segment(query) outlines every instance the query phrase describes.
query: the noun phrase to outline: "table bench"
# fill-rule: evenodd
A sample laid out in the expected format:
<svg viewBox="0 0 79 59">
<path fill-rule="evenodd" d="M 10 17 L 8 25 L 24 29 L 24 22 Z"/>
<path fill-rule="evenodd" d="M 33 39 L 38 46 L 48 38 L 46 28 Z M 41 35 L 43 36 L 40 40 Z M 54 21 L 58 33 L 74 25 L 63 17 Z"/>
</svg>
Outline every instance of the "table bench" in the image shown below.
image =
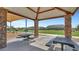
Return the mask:
<svg viewBox="0 0 79 59">
<path fill-rule="evenodd" d="M 53 39 L 46 44 L 46 46 L 50 46 L 49 47 L 53 44 L 61 44 L 61 48 L 62 52 L 64 49 L 64 45 L 67 45 L 73 48 L 73 50 L 77 50 L 77 46 L 79 49 L 79 45 L 75 43 L 75 42 L 70 39 L 62 37 L 57 37 Z"/>
<path fill-rule="evenodd" d="M 67 45 L 73 48 L 75 48 L 74 43 L 73 45 L 74 42 L 70 39 L 62 37 L 57 37 L 53 40 L 53 44 L 57 44 L 57 43 L 61 44 L 61 48 L 62 52 L 64 49 L 64 45 Z"/>
<path fill-rule="evenodd" d="M 22 34 L 18 35 L 17 39 L 18 38 L 25 38 L 25 40 L 31 39 L 30 36 L 34 34 L 27 33 L 26 34 Z"/>
</svg>

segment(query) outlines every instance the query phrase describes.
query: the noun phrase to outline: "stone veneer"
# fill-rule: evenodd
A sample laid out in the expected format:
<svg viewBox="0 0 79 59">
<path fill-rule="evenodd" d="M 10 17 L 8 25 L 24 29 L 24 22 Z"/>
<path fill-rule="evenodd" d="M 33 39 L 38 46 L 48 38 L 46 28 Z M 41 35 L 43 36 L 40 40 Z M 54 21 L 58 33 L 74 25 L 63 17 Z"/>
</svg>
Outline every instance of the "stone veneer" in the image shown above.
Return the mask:
<svg viewBox="0 0 79 59">
<path fill-rule="evenodd" d="M 69 14 L 65 16 L 65 37 L 70 38 L 72 37 L 72 31 L 71 18 L 71 14 Z"/>
<path fill-rule="evenodd" d="M 6 39 L 7 41 L 6 34 L 6 27 L 7 23 L 6 25 L 7 17 L 7 10 L 4 9 L 0 7 L 0 48 L 2 48 L 6 47 Z"/>
</svg>

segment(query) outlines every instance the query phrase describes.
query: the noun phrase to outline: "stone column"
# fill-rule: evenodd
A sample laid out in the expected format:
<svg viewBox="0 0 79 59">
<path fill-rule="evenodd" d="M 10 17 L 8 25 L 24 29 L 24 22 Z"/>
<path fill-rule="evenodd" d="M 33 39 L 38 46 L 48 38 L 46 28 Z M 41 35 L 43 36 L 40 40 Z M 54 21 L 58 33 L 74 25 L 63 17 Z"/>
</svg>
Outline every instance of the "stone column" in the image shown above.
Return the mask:
<svg viewBox="0 0 79 59">
<path fill-rule="evenodd" d="M 66 38 L 70 38 L 71 40 L 72 34 L 72 26 L 71 22 L 72 18 L 71 20 L 71 14 L 67 14 L 65 17 L 65 36 Z"/>
<path fill-rule="evenodd" d="M 0 48 L 2 48 L 6 47 L 6 39 L 7 41 L 6 34 L 6 29 L 7 23 L 6 25 L 7 19 L 7 10 L 6 10 L 2 8 L 0 8 Z"/>
<path fill-rule="evenodd" d="M 34 20 L 34 36 L 37 37 L 38 37 L 38 20 Z"/>
<path fill-rule="evenodd" d="M 34 36 L 37 37 L 38 37 L 39 33 L 38 35 L 38 18 L 40 7 L 38 7 L 37 10 L 36 16 L 34 22 Z"/>
</svg>

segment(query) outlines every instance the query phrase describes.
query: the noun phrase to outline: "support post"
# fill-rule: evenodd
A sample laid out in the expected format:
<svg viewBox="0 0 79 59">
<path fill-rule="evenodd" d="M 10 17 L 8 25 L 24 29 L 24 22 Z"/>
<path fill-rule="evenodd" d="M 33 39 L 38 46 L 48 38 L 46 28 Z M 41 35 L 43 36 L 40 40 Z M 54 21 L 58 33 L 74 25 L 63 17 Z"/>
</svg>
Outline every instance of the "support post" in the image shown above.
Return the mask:
<svg viewBox="0 0 79 59">
<path fill-rule="evenodd" d="M 11 27 L 11 23 L 13 22 L 10 22 L 10 29 Z"/>
<path fill-rule="evenodd" d="M 7 23 L 6 25 L 7 19 L 7 10 L 6 10 L 2 8 L 0 8 L 0 48 L 2 48 L 6 47 L 6 40 L 7 40 L 6 35 L 6 31 Z"/>
<path fill-rule="evenodd" d="M 25 32 L 28 32 L 27 25 L 27 19 L 25 19 Z"/>
<path fill-rule="evenodd" d="M 10 22 L 10 31 L 11 33 L 12 23 L 12 22 Z"/>
<path fill-rule="evenodd" d="M 38 20 L 34 20 L 34 36 L 37 37 L 38 37 Z"/>
<path fill-rule="evenodd" d="M 38 35 L 38 16 L 40 8 L 41 7 L 38 7 L 36 17 L 34 21 L 34 36 L 37 37 L 38 37 L 39 33 Z"/>
<path fill-rule="evenodd" d="M 71 39 L 72 37 L 72 27 L 71 22 L 72 18 L 71 17 L 72 15 L 71 14 L 67 14 L 65 17 L 65 37 Z"/>
</svg>

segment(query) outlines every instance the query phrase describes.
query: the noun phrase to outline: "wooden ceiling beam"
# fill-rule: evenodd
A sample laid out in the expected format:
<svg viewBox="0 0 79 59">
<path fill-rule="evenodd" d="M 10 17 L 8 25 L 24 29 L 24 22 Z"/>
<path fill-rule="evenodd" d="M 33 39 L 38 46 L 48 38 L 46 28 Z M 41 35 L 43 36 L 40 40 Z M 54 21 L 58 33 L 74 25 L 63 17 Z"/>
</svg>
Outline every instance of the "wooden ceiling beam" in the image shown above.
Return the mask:
<svg viewBox="0 0 79 59">
<path fill-rule="evenodd" d="M 78 6 L 73 13 L 73 16 L 79 8 Z"/>
<path fill-rule="evenodd" d="M 50 17 L 39 19 L 39 21 L 50 19 L 61 18 L 65 16 L 63 15 L 59 16 L 53 17 Z"/>
<path fill-rule="evenodd" d="M 50 9 L 39 12 L 39 14 L 50 11 L 54 10 L 56 8 L 52 8 Z"/>
<path fill-rule="evenodd" d="M 35 20 L 36 19 L 38 18 L 39 10 L 40 12 L 40 7 L 38 7 L 37 10 L 36 14 L 37 12 L 36 16 Z"/>
<path fill-rule="evenodd" d="M 14 12 L 13 12 L 7 9 L 8 12 L 19 16 L 26 18 L 33 20 L 35 19 L 22 15 Z"/>
<path fill-rule="evenodd" d="M 27 7 L 25 8 L 27 8 L 33 12 L 36 13 L 38 13 L 32 9 L 33 8 Z"/>
<path fill-rule="evenodd" d="M 54 7 L 57 9 L 66 13 L 67 14 L 72 14 L 72 13 L 63 9 L 59 7 Z"/>
</svg>

